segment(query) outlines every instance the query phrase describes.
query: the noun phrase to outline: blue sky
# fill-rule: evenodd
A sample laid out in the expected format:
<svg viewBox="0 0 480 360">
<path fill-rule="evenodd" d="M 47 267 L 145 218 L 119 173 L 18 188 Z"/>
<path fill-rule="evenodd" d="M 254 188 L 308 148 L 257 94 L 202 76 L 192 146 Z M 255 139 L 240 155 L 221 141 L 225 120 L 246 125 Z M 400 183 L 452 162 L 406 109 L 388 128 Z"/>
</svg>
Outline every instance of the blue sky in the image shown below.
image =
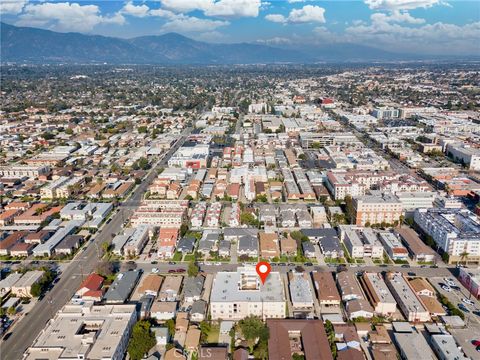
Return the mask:
<svg viewBox="0 0 480 360">
<path fill-rule="evenodd" d="M 420 53 L 480 54 L 480 1 L 418 0 L 367 0 L 345 1 L 340 0 L 322 1 L 294 0 L 168 0 L 146 1 L 58 1 L 0 0 L 1 20 L 14 25 L 36 27 L 64 32 L 70 31 L 128 38 L 143 35 L 156 35 L 168 32 L 177 32 L 196 39 L 214 42 L 254 42 L 280 46 L 319 46 L 332 43 L 354 43 L 374 46 L 392 51 Z"/>
</svg>

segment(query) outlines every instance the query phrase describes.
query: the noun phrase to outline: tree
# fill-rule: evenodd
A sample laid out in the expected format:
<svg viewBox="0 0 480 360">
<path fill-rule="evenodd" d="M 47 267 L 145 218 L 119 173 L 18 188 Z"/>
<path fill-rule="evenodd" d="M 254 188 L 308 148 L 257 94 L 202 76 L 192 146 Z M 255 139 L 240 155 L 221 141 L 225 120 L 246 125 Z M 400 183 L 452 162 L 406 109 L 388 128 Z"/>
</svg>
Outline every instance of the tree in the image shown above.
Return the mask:
<svg viewBox="0 0 480 360">
<path fill-rule="evenodd" d="M 255 359 L 266 360 L 268 359 L 268 342 L 266 341 L 259 341 L 253 352 Z"/>
<path fill-rule="evenodd" d="M 40 296 L 42 292 L 42 288 L 40 284 L 41 283 L 36 283 L 31 286 L 30 292 L 33 297 L 38 297 Z"/>
<path fill-rule="evenodd" d="M 7 311 L 6 309 L 2 307 L 1 309 L 0 307 L 0 317 L 4 317 L 6 315 Z"/>
<path fill-rule="evenodd" d="M 10 306 L 7 310 L 7 314 L 10 316 L 14 316 L 17 312 L 17 310 L 14 306 Z"/>
<path fill-rule="evenodd" d="M 251 354 L 257 341 L 268 341 L 269 335 L 269 330 L 260 318 L 253 316 L 248 316 L 239 322 L 239 326 L 244 338 L 247 342 Z"/>
<path fill-rule="evenodd" d="M 147 127 L 145 126 L 140 126 L 137 128 L 138 132 L 139 133 L 147 133 Z"/>
<path fill-rule="evenodd" d="M 242 212 L 242 213 L 240 216 L 241 223 L 244 224 L 254 226 L 258 226 L 258 221 L 259 220 L 255 219 L 254 215 L 248 212 Z"/>
<path fill-rule="evenodd" d="M 98 264 L 96 269 L 96 273 L 104 277 L 107 277 L 113 274 L 114 272 L 114 267 L 112 262 L 107 261 L 103 261 Z"/>
<path fill-rule="evenodd" d="M 165 324 L 168 329 L 168 331 L 171 337 L 173 337 L 175 334 L 175 321 L 172 319 L 170 319 L 166 321 Z"/>
<path fill-rule="evenodd" d="M 195 263 L 194 261 L 191 261 L 189 264 L 187 272 L 189 277 L 193 277 L 197 276 L 199 272 L 199 268 Z"/>
<path fill-rule="evenodd" d="M 208 334 L 210 333 L 211 329 L 211 325 L 210 323 L 206 321 L 202 321 L 199 326 L 201 331 L 201 343 L 205 343 L 207 340 Z"/>
<path fill-rule="evenodd" d="M 41 137 L 46 140 L 50 140 L 56 137 L 55 136 L 55 135 L 51 133 L 47 132 L 45 132 L 41 134 Z"/>
<path fill-rule="evenodd" d="M 110 250 L 110 244 L 106 241 L 104 241 L 101 246 L 104 254 L 109 252 Z"/>
<path fill-rule="evenodd" d="M 138 322 L 134 325 L 128 346 L 128 352 L 131 359 L 135 360 L 139 360 L 143 358 L 146 353 L 156 344 L 155 334 L 150 330 L 151 324 L 147 321 L 143 320 Z"/>
</svg>

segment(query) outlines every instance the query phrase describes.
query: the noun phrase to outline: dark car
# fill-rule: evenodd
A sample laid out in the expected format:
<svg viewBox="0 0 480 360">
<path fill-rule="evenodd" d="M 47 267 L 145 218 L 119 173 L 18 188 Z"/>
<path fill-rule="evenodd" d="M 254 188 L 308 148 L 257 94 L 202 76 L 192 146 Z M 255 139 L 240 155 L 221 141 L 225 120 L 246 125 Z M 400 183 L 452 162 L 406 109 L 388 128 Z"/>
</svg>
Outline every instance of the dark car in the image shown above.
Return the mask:
<svg viewBox="0 0 480 360">
<path fill-rule="evenodd" d="M 404 268 L 410 268 L 410 265 L 406 264 L 405 264 L 400 267 Z"/>
<path fill-rule="evenodd" d="M 388 265 L 386 264 L 380 264 L 379 267 L 388 267 Z"/>
<path fill-rule="evenodd" d="M 416 273 L 414 272 L 408 272 L 408 276 L 416 276 Z"/>
<path fill-rule="evenodd" d="M 172 269 L 168 270 L 168 273 L 176 273 L 176 270 Z"/>
<path fill-rule="evenodd" d="M 169 261 L 168 264 L 170 265 L 174 265 L 177 263 L 174 261 Z"/>
<path fill-rule="evenodd" d="M 467 313 L 469 313 L 470 312 L 466 306 L 464 304 L 460 303 L 459 302 L 458 307 L 459 309 Z"/>
<path fill-rule="evenodd" d="M 477 316 L 480 316 L 480 311 L 478 310 L 473 311 L 471 312 Z M 480 343 L 479 344 L 480 346 Z"/>
<path fill-rule="evenodd" d="M 155 264 L 154 265 L 158 264 L 158 261 L 154 260 L 156 261 L 151 261 L 151 264 Z"/>
<path fill-rule="evenodd" d="M 178 273 L 182 273 L 186 272 L 186 270 L 181 268 L 179 269 L 177 269 L 176 272 Z"/>
<path fill-rule="evenodd" d="M 313 266 L 313 263 L 309 262 L 304 263 L 305 266 Z"/>
</svg>

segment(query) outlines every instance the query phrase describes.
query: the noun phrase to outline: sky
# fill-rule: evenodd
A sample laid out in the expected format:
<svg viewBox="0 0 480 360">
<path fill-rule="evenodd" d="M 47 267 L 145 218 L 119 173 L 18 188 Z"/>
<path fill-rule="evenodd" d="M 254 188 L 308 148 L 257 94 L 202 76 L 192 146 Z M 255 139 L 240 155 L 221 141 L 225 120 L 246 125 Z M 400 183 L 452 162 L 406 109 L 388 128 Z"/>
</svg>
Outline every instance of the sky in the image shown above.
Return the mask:
<svg viewBox="0 0 480 360">
<path fill-rule="evenodd" d="M 12 25 L 34 27 L 63 32 L 77 32 L 127 38 L 145 35 L 158 35 L 170 32 L 176 32 L 198 40 L 221 43 L 251 42 L 283 47 L 319 46 L 335 43 L 351 43 L 372 46 L 390 51 L 408 53 L 462 55 L 480 54 L 480 0 L 461 1 L 455 0 L 364 0 L 345 1 L 341 0 L 320 1 L 298 0 L 171 0 L 143 1 L 121 1 L 113 0 L 95 1 L 1 0 L 0 5 L 1 20 Z"/>
</svg>

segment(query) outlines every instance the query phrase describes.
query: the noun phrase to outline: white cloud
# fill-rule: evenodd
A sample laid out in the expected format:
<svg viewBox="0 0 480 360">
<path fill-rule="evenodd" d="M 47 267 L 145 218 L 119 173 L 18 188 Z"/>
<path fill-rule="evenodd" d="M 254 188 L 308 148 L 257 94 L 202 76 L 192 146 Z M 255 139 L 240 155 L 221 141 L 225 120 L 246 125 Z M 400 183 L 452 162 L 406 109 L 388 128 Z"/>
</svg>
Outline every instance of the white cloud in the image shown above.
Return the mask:
<svg viewBox="0 0 480 360">
<path fill-rule="evenodd" d="M 121 13 L 137 17 L 145 17 L 149 15 L 149 10 L 150 10 L 148 6 L 144 4 L 138 6 L 134 5 L 132 1 L 130 1 L 122 8 Z"/>
<path fill-rule="evenodd" d="M 369 44 L 375 44 L 375 46 L 395 51 L 419 51 L 432 53 L 455 54 L 480 54 L 480 46 L 476 45 L 480 36 L 480 22 L 475 22 L 463 25 L 448 24 L 440 22 L 413 27 L 404 25 L 390 21 L 384 21 L 384 19 L 371 15 L 372 23 L 368 25 L 361 25 L 348 27 L 345 31 L 344 40 L 347 41 Z M 448 49 L 448 53 L 445 53 L 445 49 Z"/>
<path fill-rule="evenodd" d="M 207 16 L 232 17 L 257 17 L 259 13 L 259 10 L 262 5 L 261 0 L 161 0 L 164 7 L 170 10 L 181 13 L 187 13 L 196 10 L 202 11 Z"/>
<path fill-rule="evenodd" d="M 412 16 L 406 11 L 400 12 L 402 11 L 393 11 L 391 14 L 377 13 L 371 15 L 372 22 L 377 22 L 398 23 L 421 24 L 425 23 L 425 20 L 421 18 L 416 18 Z"/>
<path fill-rule="evenodd" d="M 292 9 L 287 17 L 280 14 L 269 14 L 265 16 L 265 19 L 269 21 L 286 24 L 287 23 L 325 23 L 325 9 L 321 7 L 311 5 L 307 5 L 302 8 L 298 9 Z"/>
<path fill-rule="evenodd" d="M 325 23 L 325 16 L 324 18 L 325 9 L 318 6 L 307 5 L 300 9 L 293 9 L 290 13 L 288 18 L 289 22 L 296 23 L 305 23 L 312 22 Z"/>
<path fill-rule="evenodd" d="M 229 25 L 228 21 L 213 20 L 187 16 L 182 14 L 179 14 L 174 17 L 170 19 L 163 25 L 161 29 L 166 32 L 180 32 L 184 33 L 201 32 L 211 32 L 217 29 L 217 28 Z"/>
<path fill-rule="evenodd" d="M 0 3 L 0 14 L 19 14 L 27 3 L 28 3 L 28 0 L 1 0 Z"/>
<path fill-rule="evenodd" d="M 441 0 L 364 0 L 365 4 L 369 6 L 370 9 L 377 10 L 410 10 L 418 8 L 426 8 L 441 3 Z"/>
<path fill-rule="evenodd" d="M 269 21 L 279 23 L 283 23 L 287 22 L 287 20 L 283 15 L 279 14 L 269 14 L 265 16 L 265 19 Z"/>
<path fill-rule="evenodd" d="M 30 4 L 25 7 L 16 24 L 23 26 L 37 26 L 62 31 L 89 31 L 99 24 L 123 24 L 126 20 L 121 14 L 117 13 L 112 16 L 102 16 L 98 5 L 81 5 L 77 3 L 72 3 L 64 2 L 62 3 L 50 3 Z"/>
</svg>

